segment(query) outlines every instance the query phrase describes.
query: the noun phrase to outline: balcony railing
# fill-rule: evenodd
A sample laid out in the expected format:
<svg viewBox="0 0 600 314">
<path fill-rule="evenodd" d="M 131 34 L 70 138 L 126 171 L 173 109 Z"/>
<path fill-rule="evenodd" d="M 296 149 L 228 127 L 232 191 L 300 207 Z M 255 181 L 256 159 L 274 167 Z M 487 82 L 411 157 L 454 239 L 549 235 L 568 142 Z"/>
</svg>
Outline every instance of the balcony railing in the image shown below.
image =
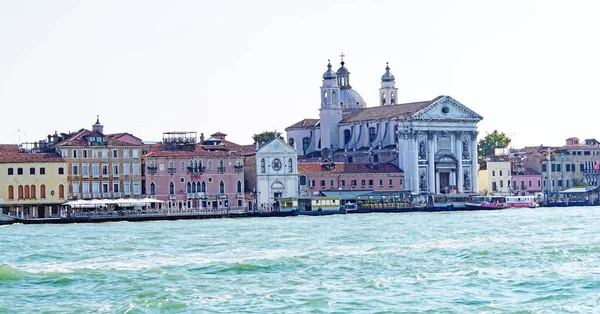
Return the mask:
<svg viewBox="0 0 600 314">
<path fill-rule="evenodd" d="M 148 173 L 151 174 L 156 174 L 157 168 L 157 166 L 153 165 L 149 165 L 148 167 L 147 165 Z"/>
<path fill-rule="evenodd" d="M 101 198 L 102 196 L 102 194 L 100 193 L 93 193 L 92 197 L 95 198 Z"/>
<path fill-rule="evenodd" d="M 92 197 L 91 193 L 82 193 L 82 198 L 85 199 L 91 199 Z"/>
<path fill-rule="evenodd" d="M 168 173 L 170 174 L 174 174 L 176 172 L 176 168 L 172 167 L 174 168 L 168 168 Z"/>
<path fill-rule="evenodd" d="M 235 166 L 234 166 L 236 174 L 237 173 L 242 173 L 243 171 L 243 167 L 245 166 L 241 165 L 237 165 Z"/>
<path fill-rule="evenodd" d="M 204 174 L 205 170 L 205 167 L 187 167 L 188 171 L 188 174 Z"/>
<path fill-rule="evenodd" d="M 244 197 L 244 193 L 237 193 L 237 198 L 243 198 Z"/>
<path fill-rule="evenodd" d="M 105 198 L 111 198 L 112 196 L 112 194 L 108 192 L 104 192 L 103 194 L 102 192 L 102 197 Z"/>
<path fill-rule="evenodd" d="M 171 194 L 170 196 L 169 194 L 169 199 L 171 200 L 175 200 L 176 199 L 176 195 L 175 194 Z"/>
<path fill-rule="evenodd" d="M 225 167 L 218 167 L 218 172 L 220 173 L 224 173 L 225 171 Z"/>
<path fill-rule="evenodd" d="M 122 196 L 120 192 L 114 192 L 114 197 L 117 198 L 121 198 Z"/>
</svg>

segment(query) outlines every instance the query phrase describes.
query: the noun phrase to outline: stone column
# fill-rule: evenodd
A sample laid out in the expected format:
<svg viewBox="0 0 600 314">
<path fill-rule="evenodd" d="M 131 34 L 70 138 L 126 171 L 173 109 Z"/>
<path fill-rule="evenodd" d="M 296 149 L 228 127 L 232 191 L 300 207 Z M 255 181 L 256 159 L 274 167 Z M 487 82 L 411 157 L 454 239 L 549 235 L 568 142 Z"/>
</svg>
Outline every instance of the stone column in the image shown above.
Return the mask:
<svg viewBox="0 0 600 314">
<path fill-rule="evenodd" d="M 478 132 L 474 131 L 473 133 L 472 131 L 470 142 L 471 140 L 471 150 L 472 148 L 471 157 L 472 164 L 471 177 L 472 191 L 475 193 L 479 192 L 478 191 L 478 174 L 477 141 L 477 136 Z"/>
<path fill-rule="evenodd" d="M 410 148 L 410 167 L 412 186 L 411 190 L 417 193 L 421 192 L 420 191 L 419 180 L 418 156 L 418 145 L 415 134 L 411 133 L 409 138 L 411 150 Z"/>
<path fill-rule="evenodd" d="M 461 134 L 459 133 L 455 142 L 457 155 L 457 192 L 459 193 L 463 193 L 463 184 L 464 184 L 463 180 L 464 174 L 463 176 L 462 160 L 463 162 L 462 155 L 462 145 Z"/>
<path fill-rule="evenodd" d="M 431 193 L 436 193 L 435 186 L 435 163 L 434 142 L 433 133 L 429 131 L 428 136 L 428 155 L 427 153 L 428 161 L 428 191 Z"/>
</svg>

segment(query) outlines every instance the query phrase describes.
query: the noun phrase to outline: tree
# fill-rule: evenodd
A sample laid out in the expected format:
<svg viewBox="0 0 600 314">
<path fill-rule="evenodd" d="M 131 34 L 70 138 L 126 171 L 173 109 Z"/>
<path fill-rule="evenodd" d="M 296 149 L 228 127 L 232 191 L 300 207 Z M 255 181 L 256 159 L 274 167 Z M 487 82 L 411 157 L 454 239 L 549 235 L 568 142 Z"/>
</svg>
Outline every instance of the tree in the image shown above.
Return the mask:
<svg viewBox="0 0 600 314">
<path fill-rule="evenodd" d="M 265 143 L 269 141 L 274 138 L 274 133 L 276 132 L 269 131 L 265 131 L 263 132 L 258 134 L 254 134 L 252 137 L 252 138 L 256 144 L 256 142 L 261 143 Z M 277 132 L 277 137 L 283 140 L 284 138 L 282 137 L 280 132 Z"/>
<path fill-rule="evenodd" d="M 505 133 L 499 133 L 496 129 L 492 133 L 488 134 L 482 139 L 478 143 L 478 157 L 485 157 L 494 154 L 495 148 L 506 148 L 510 144 L 511 140 Z"/>
</svg>

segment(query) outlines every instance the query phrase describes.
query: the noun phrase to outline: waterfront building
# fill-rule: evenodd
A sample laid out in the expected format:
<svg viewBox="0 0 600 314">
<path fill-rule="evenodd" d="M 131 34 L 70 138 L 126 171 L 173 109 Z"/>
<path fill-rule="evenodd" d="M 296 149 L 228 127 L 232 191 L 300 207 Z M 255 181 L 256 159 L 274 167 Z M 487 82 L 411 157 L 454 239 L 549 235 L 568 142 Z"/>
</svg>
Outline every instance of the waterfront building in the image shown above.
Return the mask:
<svg viewBox="0 0 600 314">
<path fill-rule="evenodd" d="M 512 186 L 512 194 L 517 195 L 535 195 L 542 192 L 542 178 L 541 174 L 533 169 L 529 168 L 525 168 L 513 165 Z"/>
<path fill-rule="evenodd" d="M 161 142 L 145 146 L 148 153 L 144 155 L 145 179 L 145 190 L 147 195 L 152 198 L 165 201 L 164 207 L 171 209 L 241 210 L 246 208 L 244 193 L 244 158 L 240 153 L 240 149 L 234 149 L 236 144 L 225 141 L 225 134 L 219 132 L 206 139 L 201 135 L 200 142 L 197 142 L 196 132 L 165 132 Z"/>
<path fill-rule="evenodd" d="M 582 142 L 576 137 L 566 138 L 566 145 L 549 150 L 541 161 L 541 172 L 543 175 L 543 181 L 544 190 L 549 191 L 562 191 L 574 187 L 594 187 L 599 185 L 600 167 L 600 145 L 596 139 L 587 139 Z"/>
<path fill-rule="evenodd" d="M 131 197 L 142 197 L 142 144 L 141 140 L 127 133 L 109 134 L 104 134 L 103 126 L 98 119 L 91 130 L 83 129 L 71 134 L 63 134 L 56 146 L 57 150 L 67 162 L 68 199 L 101 199 Z"/>
<path fill-rule="evenodd" d="M 404 190 L 404 172 L 396 166 L 390 163 L 377 164 L 355 163 L 329 162 L 298 162 L 299 184 L 299 192 L 300 196 L 309 196 L 320 195 L 322 191 L 338 191 L 342 190 L 361 191 L 373 191 L 377 192 L 390 191 L 400 191 Z"/>
<path fill-rule="evenodd" d="M 479 184 L 478 188 L 479 192 L 485 194 L 492 193 L 495 195 L 511 195 L 511 178 L 512 180 L 511 171 L 511 161 L 505 156 L 494 156 L 482 161 L 482 164 L 478 172 L 479 180 Z"/>
<path fill-rule="evenodd" d="M 0 198 L 3 202 L 0 207 L 4 213 L 9 213 L 14 216 L 29 218 L 41 218 L 58 217 L 60 206 L 66 199 L 67 175 L 67 162 L 59 155 L 53 152 L 30 150 L 18 145 L 0 145 Z"/>
<path fill-rule="evenodd" d="M 319 119 L 304 119 L 286 128 L 288 143 L 296 148 L 302 159 L 320 161 L 328 160 L 347 163 L 392 163 L 404 171 L 406 188 L 414 192 L 443 193 L 453 191 L 464 193 L 477 191 L 477 123 L 482 120 L 481 116 L 449 96 L 439 96 L 431 100 L 408 103 L 398 103 L 399 95 L 395 83 L 395 78 L 387 65 L 381 80 L 381 87 L 379 91 L 379 106 L 367 107 L 366 102 L 350 85 L 350 73 L 342 59 L 341 66 L 335 73 L 330 63 L 324 74 L 320 94 L 321 105 Z"/>
<path fill-rule="evenodd" d="M 268 209 L 278 210 L 279 198 L 298 197 L 298 178 L 297 151 L 283 140 L 279 138 L 275 138 L 266 143 L 256 151 L 255 158 L 256 166 L 256 199 L 257 209 L 265 210 Z"/>
</svg>

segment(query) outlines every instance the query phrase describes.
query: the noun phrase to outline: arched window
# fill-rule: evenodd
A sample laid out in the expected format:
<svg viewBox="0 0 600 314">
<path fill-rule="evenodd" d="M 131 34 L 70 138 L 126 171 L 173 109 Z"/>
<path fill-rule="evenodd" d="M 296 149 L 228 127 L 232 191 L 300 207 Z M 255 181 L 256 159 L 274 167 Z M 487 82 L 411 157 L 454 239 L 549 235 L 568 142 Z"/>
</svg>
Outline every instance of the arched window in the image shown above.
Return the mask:
<svg viewBox="0 0 600 314">
<path fill-rule="evenodd" d="M 43 199 L 47 198 L 46 197 L 46 189 L 45 185 L 42 184 L 40 187 L 40 197 Z"/>
<path fill-rule="evenodd" d="M 376 136 L 376 128 L 374 127 L 370 127 L 369 130 L 369 141 L 372 142 L 375 140 Z"/>
<path fill-rule="evenodd" d="M 23 199 L 23 187 L 24 186 L 20 185 L 18 187 L 18 199 Z"/>
<path fill-rule="evenodd" d="M 203 168 L 203 164 L 202 160 L 199 160 L 199 165 L 198 163 L 200 171 L 204 170 L 201 168 Z"/>
<path fill-rule="evenodd" d="M 351 139 L 351 131 L 349 129 L 345 129 L 344 132 L 344 143 L 345 145 L 349 144 L 349 143 Z"/>
<path fill-rule="evenodd" d="M 64 198 L 64 187 L 61 183 L 61 185 L 59 185 L 59 198 Z"/>
<path fill-rule="evenodd" d="M 382 93 L 381 98 L 381 103 L 384 105 L 386 105 L 386 100 L 385 93 Z"/>
<path fill-rule="evenodd" d="M 293 160 L 294 159 L 290 158 L 288 160 L 288 172 L 291 173 L 293 172 Z"/>
<path fill-rule="evenodd" d="M 36 187 L 35 185 L 31 185 L 31 197 L 32 199 L 36 199 Z"/>
<path fill-rule="evenodd" d="M 8 175 L 14 175 L 14 169 L 12 168 L 8 168 Z"/>
<path fill-rule="evenodd" d="M 238 180 L 237 185 L 237 193 L 242 193 L 242 186 L 241 181 Z"/>
<path fill-rule="evenodd" d="M 393 104 L 391 105 L 395 104 L 395 94 L 393 93 L 391 93 L 391 97 L 390 104 Z"/>
<path fill-rule="evenodd" d="M 321 139 L 319 139 L 318 144 L 318 149 L 321 149 Z"/>
<path fill-rule="evenodd" d="M 59 175 L 63 175 L 64 173 L 64 168 L 63 167 L 59 167 L 58 169 L 58 173 Z"/>
<path fill-rule="evenodd" d="M 180 171 L 184 171 L 185 169 L 185 161 L 181 160 L 180 163 Z"/>
<path fill-rule="evenodd" d="M 8 199 L 14 199 L 14 189 L 12 185 L 9 185 L 8 190 Z"/>
<path fill-rule="evenodd" d="M 172 182 L 170 182 L 169 187 L 169 194 L 171 195 L 175 195 L 175 190 L 174 183 Z"/>
<path fill-rule="evenodd" d="M 186 185 L 187 187 L 187 193 L 192 193 L 192 186 L 190 182 L 188 181 Z"/>
<path fill-rule="evenodd" d="M 25 185 L 24 188 L 24 197 L 25 199 L 29 199 L 30 197 L 30 189 L 28 185 Z"/>
<path fill-rule="evenodd" d="M 198 192 L 197 190 L 197 186 L 196 182 L 192 182 L 192 193 L 196 193 Z"/>
<path fill-rule="evenodd" d="M 222 181 L 220 181 L 219 188 L 219 192 L 222 194 L 226 193 L 225 192 L 224 182 Z"/>
<path fill-rule="evenodd" d="M 156 187 L 154 182 L 153 181 L 150 185 L 150 195 L 156 195 Z"/>
<path fill-rule="evenodd" d="M 293 147 L 294 147 L 294 139 L 292 138 L 288 138 L 288 144 Z"/>
<path fill-rule="evenodd" d="M 46 173 L 46 169 L 43 167 L 41 167 L 40 170 L 40 175 L 45 175 Z"/>
<path fill-rule="evenodd" d="M 265 159 L 263 157 L 261 160 L 261 166 L 260 164 L 261 169 L 261 173 L 265 173 L 266 171 Z"/>
<path fill-rule="evenodd" d="M 203 180 L 202 182 L 201 187 L 201 192 L 206 193 L 206 184 Z"/>
<path fill-rule="evenodd" d="M 304 151 L 305 150 L 309 147 L 310 143 L 310 138 L 308 137 L 304 137 L 302 141 L 302 146 Z"/>
<path fill-rule="evenodd" d="M 212 170 L 212 161 L 210 160 L 208 160 L 207 165 L 208 170 Z"/>
<path fill-rule="evenodd" d="M 219 162 L 219 167 L 223 168 L 224 166 L 224 162 L 225 161 L 221 160 Z"/>
<path fill-rule="evenodd" d="M 299 181 L 300 181 L 300 185 L 306 185 L 306 176 L 300 176 Z"/>
<path fill-rule="evenodd" d="M 35 175 L 36 171 L 35 172 L 36 168 L 35 167 L 31 167 L 30 170 L 30 175 Z"/>
</svg>

